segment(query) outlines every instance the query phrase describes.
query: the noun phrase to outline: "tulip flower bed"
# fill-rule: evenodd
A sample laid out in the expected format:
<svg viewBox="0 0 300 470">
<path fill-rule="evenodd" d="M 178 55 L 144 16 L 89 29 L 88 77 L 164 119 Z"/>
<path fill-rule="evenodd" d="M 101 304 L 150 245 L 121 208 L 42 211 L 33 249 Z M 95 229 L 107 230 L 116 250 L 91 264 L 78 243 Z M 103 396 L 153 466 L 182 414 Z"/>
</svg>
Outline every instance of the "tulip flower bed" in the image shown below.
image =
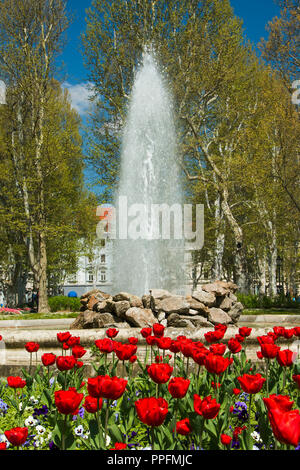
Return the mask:
<svg viewBox="0 0 300 470">
<path fill-rule="evenodd" d="M 29 372 L 22 368 L 22 377 L 10 377 L 0 382 L 0 449 L 13 450 L 53 449 L 70 450 L 213 450 L 291 450 L 300 448 L 300 366 L 297 354 L 290 349 L 290 343 L 300 337 L 300 328 L 275 327 L 267 334 L 258 338 L 258 363 L 252 363 L 246 356 L 247 343 L 252 328 L 241 327 L 238 334 L 226 343 L 222 343 L 227 326 L 216 325 L 214 330 L 205 334 L 205 344 L 179 335 L 175 341 L 166 336 L 163 325 L 156 324 L 151 328 L 142 328 L 140 338 L 131 337 L 125 345 L 117 340 L 118 330 L 112 328 L 106 331 L 106 337 L 95 341 L 91 349 L 95 376 L 84 379 L 84 357 L 87 352 L 80 343 L 80 337 L 73 336 L 68 332 L 58 333 L 57 338 L 61 348 L 61 354 L 45 353 L 41 355 L 41 363 L 37 364 L 39 343 L 27 343 L 25 347 L 29 355 Z M 138 347 L 142 336 L 147 344 L 145 357 L 139 358 Z M 275 343 L 282 336 L 289 342 L 285 350 Z M 138 375 L 133 375 L 133 365 L 138 366 Z M 121 365 L 121 377 L 116 375 L 117 369 Z"/>
</svg>

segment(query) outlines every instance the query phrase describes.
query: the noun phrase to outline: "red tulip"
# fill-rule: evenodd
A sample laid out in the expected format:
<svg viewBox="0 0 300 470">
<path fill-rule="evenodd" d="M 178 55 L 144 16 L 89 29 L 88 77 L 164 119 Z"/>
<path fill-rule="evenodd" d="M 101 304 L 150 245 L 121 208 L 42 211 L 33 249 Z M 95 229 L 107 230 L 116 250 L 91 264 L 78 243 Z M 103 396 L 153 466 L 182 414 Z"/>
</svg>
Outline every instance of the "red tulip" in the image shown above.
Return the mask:
<svg viewBox="0 0 300 470">
<path fill-rule="evenodd" d="M 168 385 L 168 389 L 173 398 L 182 398 L 186 395 L 188 388 L 190 384 L 190 380 L 182 378 L 183 377 L 175 377 L 170 380 L 170 381 Z"/>
<path fill-rule="evenodd" d="M 74 356 L 59 356 L 56 358 L 56 362 L 57 368 L 61 371 L 65 371 L 73 369 L 74 365 L 75 367 L 76 360 Z"/>
<path fill-rule="evenodd" d="M 134 355 L 129 358 L 129 362 L 133 364 L 134 363 L 137 361 L 137 357 L 138 356 Z"/>
<path fill-rule="evenodd" d="M 27 427 L 17 427 L 11 429 L 4 432 L 5 435 L 8 440 L 12 445 L 17 447 L 23 445 L 26 441 L 28 435 L 28 431 Z"/>
<path fill-rule="evenodd" d="M 261 353 L 264 358 L 268 358 L 271 359 L 276 357 L 278 352 L 280 349 L 281 348 L 271 342 L 271 344 L 267 343 L 263 343 L 262 345 L 261 343 Z"/>
<path fill-rule="evenodd" d="M 157 342 L 157 346 L 161 349 L 166 350 L 170 348 L 172 342 L 171 338 L 167 337 L 160 337 L 162 338 L 158 338 Z"/>
<path fill-rule="evenodd" d="M 272 336 L 268 335 L 261 335 L 263 336 L 258 336 L 257 339 L 260 345 L 267 343 L 270 344 L 274 344 L 274 338 Z"/>
<path fill-rule="evenodd" d="M 234 354 L 235 354 L 241 351 L 242 347 L 240 343 L 237 339 L 233 338 L 230 338 L 228 342 L 228 347 L 230 351 Z"/>
<path fill-rule="evenodd" d="M 229 446 L 232 440 L 232 437 L 228 435 L 224 434 L 221 434 L 221 442 L 222 444 L 227 446 L 228 444 Z"/>
<path fill-rule="evenodd" d="M 149 426 L 158 426 L 162 425 L 168 413 L 168 405 L 167 401 L 163 398 L 157 398 L 152 397 L 140 399 L 135 402 L 136 411 L 139 418 L 143 423 Z"/>
<path fill-rule="evenodd" d="M 214 331 L 210 331 L 204 334 L 204 336 L 207 342 L 208 343 L 210 344 L 215 342 L 223 338 L 224 336 L 224 334 L 222 330 L 218 330 Z"/>
<path fill-rule="evenodd" d="M 211 396 L 206 397 L 202 399 L 196 394 L 194 394 L 194 408 L 195 412 L 202 416 L 203 416 L 204 419 L 213 419 L 218 415 L 219 411 L 221 405 L 216 402 L 216 399 L 212 399 Z"/>
<path fill-rule="evenodd" d="M 115 444 L 114 448 L 110 448 L 110 450 L 122 450 L 126 449 L 127 445 L 126 443 L 117 443 L 119 442 L 115 443 Z"/>
<path fill-rule="evenodd" d="M 153 326 L 153 330 L 154 336 L 159 338 L 163 336 L 164 334 L 165 327 L 162 324 L 156 323 Z"/>
<path fill-rule="evenodd" d="M 293 374 L 295 375 L 292 375 L 293 380 L 295 381 L 299 389 L 300 389 L 300 375 L 299 375 Z"/>
<path fill-rule="evenodd" d="M 219 332 L 223 334 L 223 336 L 221 337 L 223 337 L 227 330 L 227 325 L 219 324 L 218 324 L 214 326 L 214 330 Z"/>
<path fill-rule="evenodd" d="M 96 413 L 98 409 L 100 410 L 102 407 L 103 403 L 103 399 L 101 398 L 97 398 L 90 396 L 86 396 L 85 399 L 83 407 L 85 408 L 88 413 Z"/>
<path fill-rule="evenodd" d="M 149 336 L 151 336 L 152 330 L 152 328 L 148 327 L 150 328 L 142 328 L 140 332 L 143 337 L 146 338 Z"/>
<path fill-rule="evenodd" d="M 241 391 L 239 388 L 233 388 L 232 393 L 233 391 L 234 395 L 238 395 L 242 392 Z"/>
<path fill-rule="evenodd" d="M 251 332 L 252 332 L 252 328 L 244 327 L 240 327 L 239 330 L 239 334 L 244 337 L 246 337 L 250 336 Z"/>
<path fill-rule="evenodd" d="M 176 340 L 175 341 L 173 340 L 170 345 L 169 350 L 175 354 L 179 352 L 180 350 L 180 342 Z"/>
<path fill-rule="evenodd" d="M 289 445 L 298 446 L 300 439 L 300 417 L 299 410 L 294 410 L 282 412 L 279 408 L 271 408 L 268 413 L 268 417 L 275 437 L 279 442 Z"/>
<path fill-rule="evenodd" d="M 246 374 L 242 376 L 237 378 L 241 386 L 241 387 L 245 393 L 252 394 L 258 393 L 261 389 L 266 379 L 261 376 L 262 375 L 258 373 L 254 375 Z"/>
<path fill-rule="evenodd" d="M 88 378 L 88 391 L 89 395 L 96 398 L 101 397 L 109 399 L 115 400 L 121 397 L 125 390 L 127 384 L 127 380 L 120 378 L 115 377 L 111 377 L 107 375 L 103 376 L 98 376 L 94 378 Z"/>
<path fill-rule="evenodd" d="M 294 327 L 294 334 L 296 337 L 300 337 L 300 327 Z"/>
<path fill-rule="evenodd" d="M 77 359 L 78 359 L 82 357 L 86 354 L 87 351 L 81 346 L 79 345 L 75 345 L 72 349 L 72 355 Z"/>
<path fill-rule="evenodd" d="M 43 365 L 47 367 L 53 365 L 55 363 L 56 359 L 56 355 L 52 353 L 44 353 L 41 357 L 41 358 Z"/>
<path fill-rule="evenodd" d="M 185 418 L 180 421 L 176 423 L 176 433 L 182 435 L 186 436 L 192 432 L 192 429 L 189 418 Z"/>
<path fill-rule="evenodd" d="M 294 402 L 290 400 L 289 396 L 285 396 L 273 394 L 267 398 L 263 398 L 263 400 L 268 410 L 269 411 L 274 408 L 278 408 L 282 411 L 290 411 L 293 406 Z"/>
<path fill-rule="evenodd" d="M 69 332 L 60 332 L 62 333 L 57 333 L 57 338 L 59 342 L 63 343 L 67 341 L 71 336 L 71 333 Z"/>
<path fill-rule="evenodd" d="M 283 332 L 283 336 L 287 339 L 290 339 L 294 334 L 294 328 L 287 329 L 285 328 Z"/>
<path fill-rule="evenodd" d="M 110 329 L 106 330 L 106 334 L 110 339 L 116 337 L 120 331 L 115 328 L 108 328 Z"/>
<path fill-rule="evenodd" d="M 95 340 L 95 342 L 94 342 L 99 351 L 103 353 L 111 353 L 114 349 L 114 341 L 108 338 L 104 338 L 104 339 Z"/>
<path fill-rule="evenodd" d="M 137 351 L 137 347 L 136 345 L 128 344 L 116 343 L 114 349 L 118 359 L 122 361 L 129 360 L 131 356 L 135 355 L 136 351 Z"/>
<path fill-rule="evenodd" d="M 193 351 L 192 359 L 199 365 L 204 365 L 206 357 L 210 352 L 208 349 L 204 348 L 195 348 Z"/>
<path fill-rule="evenodd" d="M 297 353 L 292 351 L 288 349 L 284 349 L 286 350 L 279 350 L 276 357 L 279 364 L 283 367 L 288 367 L 292 366 L 295 361 L 297 357 Z"/>
<path fill-rule="evenodd" d="M 226 349 L 226 345 L 222 343 L 217 343 L 215 344 L 211 344 L 209 348 L 209 351 L 214 354 L 221 355 L 221 356 L 225 353 Z"/>
<path fill-rule="evenodd" d="M 160 384 L 168 382 L 173 371 L 173 367 L 172 367 L 167 363 L 160 363 L 158 364 L 154 363 L 147 367 L 147 371 L 149 375 L 151 378 L 155 383 Z"/>
<path fill-rule="evenodd" d="M 129 343 L 133 345 L 137 345 L 138 341 L 138 338 L 134 337 L 129 337 L 128 340 Z"/>
<path fill-rule="evenodd" d="M 39 345 L 38 343 L 34 342 L 29 342 L 25 344 L 25 349 L 30 353 L 36 352 L 38 351 L 40 346 Z"/>
<path fill-rule="evenodd" d="M 147 344 L 151 346 L 152 346 L 157 344 L 157 339 L 159 339 L 155 336 L 147 336 L 146 339 Z"/>
<path fill-rule="evenodd" d="M 6 450 L 7 449 L 7 445 L 6 442 L 1 442 L 0 445 L 0 450 Z"/>
<path fill-rule="evenodd" d="M 216 355 L 209 353 L 211 354 L 207 354 L 205 360 L 204 365 L 208 372 L 219 375 L 223 373 L 233 361 L 233 358 L 229 359 L 222 356 Z"/>
<path fill-rule="evenodd" d="M 7 378 L 7 382 L 9 387 L 12 388 L 16 389 L 19 388 L 24 388 L 26 385 L 26 380 L 24 380 L 20 377 L 19 376 L 13 377 L 14 376 L 10 376 L 8 377 Z"/>
<path fill-rule="evenodd" d="M 278 336 L 284 336 L 284 334 L 285 328 L 283 327 L 276 326 L 274 327 L 273 328 L 274 333 Z"/>
<path fill-rule="evenodd" d="M 82 393 L 77 393 L 76 389 L 70 387 L 69 390 L 62 390 L 54 392 L 55 400 L 55 404 L 59 412 L 66 415 L 71 414 L 77 411 L 80 404 L 83 398 L 84 394 Z"/>
<path fill-rule="evenodd" d="M 72 348 L 73 346 L 81 344 L 80 343 L 80 337 L 70 336 L 66 342 L 68 346 Z"/>
</svg>

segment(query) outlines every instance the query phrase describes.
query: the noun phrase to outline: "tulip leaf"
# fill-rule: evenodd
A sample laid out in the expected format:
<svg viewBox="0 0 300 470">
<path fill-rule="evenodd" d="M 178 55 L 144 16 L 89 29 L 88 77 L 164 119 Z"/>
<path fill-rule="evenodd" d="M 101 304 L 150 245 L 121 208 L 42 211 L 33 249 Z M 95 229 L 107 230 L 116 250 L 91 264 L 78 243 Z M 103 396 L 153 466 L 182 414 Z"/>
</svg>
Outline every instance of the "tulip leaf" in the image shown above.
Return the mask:
<svg viewBox="0 0 300 470">
<path fill-rule="evenodd" d="M 109 431 L 110 436 L 114 442 L 123 442 L 124 439 L 122 434 L 118 426 L 114 424 L 115 425 L 110 426 Z"/>
</svg>

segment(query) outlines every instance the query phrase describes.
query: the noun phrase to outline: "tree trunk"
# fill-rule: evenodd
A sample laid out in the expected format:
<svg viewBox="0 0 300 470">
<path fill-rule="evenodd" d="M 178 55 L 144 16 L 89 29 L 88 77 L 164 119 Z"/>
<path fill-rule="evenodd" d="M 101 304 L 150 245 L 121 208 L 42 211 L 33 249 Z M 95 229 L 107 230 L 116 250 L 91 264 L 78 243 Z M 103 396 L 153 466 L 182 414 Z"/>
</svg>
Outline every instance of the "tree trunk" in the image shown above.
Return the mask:
<svg viewBox="0 0 300 470">
<path fill-rule="evenodd" d="M 260 295 L 265 295 L 266 293 L 266 259 L 265 255 L 258 259 L 258 272 L 259 276 L 258 293 Z"/>
<path fill-rule="evenodd" d="M 277 244 L 276 235 L 273 230 L 271 244 L 269 248 L 268 259 L 268 263 L 269 285 L 269 294 L 272 298 L 273 297 L 278 294 L 277 293 L 277 281 L 276 277 L 277 271 Z"/>
<path fill-rule="evenodd" d="M 223 276 L 223 259 L 225 239 L 225 225 L 222 211 L 221 206 L 221 199 L 219 194 L 215 201 L 215 220 L 216 228 L 215 232 L 216 236 L 216 241 L 214 251 L 214 256 L 212 272 L 212 279 L 213 281 L 217 280 L 221 280 Z"/>
</svg>

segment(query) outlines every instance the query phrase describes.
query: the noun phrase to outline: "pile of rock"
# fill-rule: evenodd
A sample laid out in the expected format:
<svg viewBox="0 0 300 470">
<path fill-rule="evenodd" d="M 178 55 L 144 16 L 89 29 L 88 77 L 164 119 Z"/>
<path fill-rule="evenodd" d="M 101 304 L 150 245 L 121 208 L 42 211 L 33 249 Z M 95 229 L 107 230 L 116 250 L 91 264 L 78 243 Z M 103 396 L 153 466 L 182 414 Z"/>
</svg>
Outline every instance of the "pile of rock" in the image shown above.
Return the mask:
<svg viewBox="0 0 300 470">
<path fill-rule="evenodd" d="M 236 324 L 243 310 L 243 305 L 237 301 L 235 294 L 237 286 L 231 282 L 217 281 L 212 283 L 203 285 L 195 290 L 191 296 L 185 296 L 175 295 L 165 290 L 159 289 L 152 289 L 151 294 L 140 297 L 124 292 L 112 296 L 98 290 L 93 290 L 83 295 L 80 300 L 82 306 L 80 314 L 70 327 L 73 329 L 102 328 L 115 327 L 119 328 L 138 327 L 148 327 L 158 322 L 168 327 L 185 327 L 189 328 L 200 327 L 209 327 L 219 323 L 226 324 Z"/>
</svg>

